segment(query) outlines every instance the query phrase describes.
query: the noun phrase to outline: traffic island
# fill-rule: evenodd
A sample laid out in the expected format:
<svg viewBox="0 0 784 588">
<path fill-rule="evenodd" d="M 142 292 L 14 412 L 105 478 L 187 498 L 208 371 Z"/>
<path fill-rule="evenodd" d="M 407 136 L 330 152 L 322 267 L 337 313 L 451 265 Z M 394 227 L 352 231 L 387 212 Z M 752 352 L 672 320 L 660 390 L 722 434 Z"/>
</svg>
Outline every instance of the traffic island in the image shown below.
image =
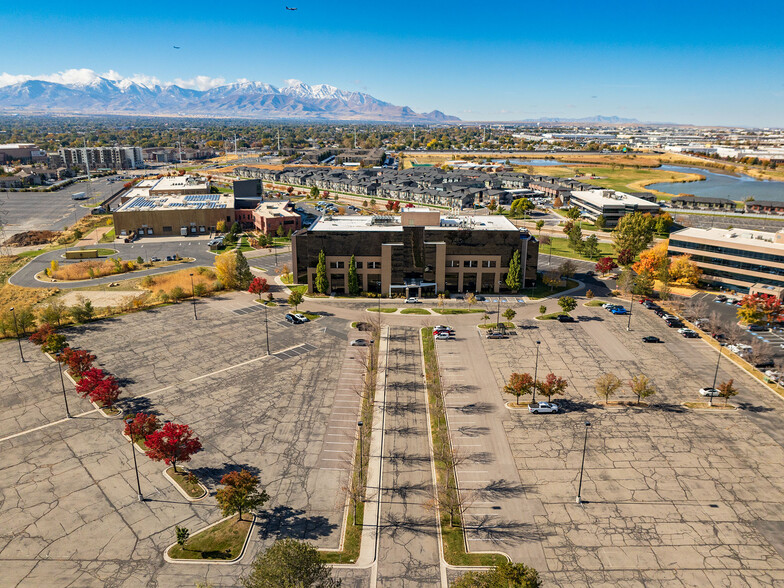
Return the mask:
<svg viewBox="0 0 784 588">
<path fill-rule="evenodd" d="M 179 563 L 237 563 L 243 556 L 250 537 L 250 532 L 255 521 L 255 516 L 240 519 L 237 514 L 198 531 L 189 537 L 182 545 L 175 543 L 168 548 L 165 553 L 165 559 L 170 562 Z"/>
<path fill-rule="evenodd" d="M 681 405 L 692 410 L 711 412 L 713 411 L 726 412 L 738 411 L 738 407 L 735 405 L 730 403 L 726 404 L 710 404 L 707 402 L 686 402 Z"/>
<path fill-rule="evenodd" d="M 198 501 L 206 497 L 208 493 L 208 489 L 199 482 L 196 476 L 186 470 L 179 469 L 175 471 L 173 466 L 164 470 L 164 475 L 187 500 L 192 501 Z"/>
</svg>

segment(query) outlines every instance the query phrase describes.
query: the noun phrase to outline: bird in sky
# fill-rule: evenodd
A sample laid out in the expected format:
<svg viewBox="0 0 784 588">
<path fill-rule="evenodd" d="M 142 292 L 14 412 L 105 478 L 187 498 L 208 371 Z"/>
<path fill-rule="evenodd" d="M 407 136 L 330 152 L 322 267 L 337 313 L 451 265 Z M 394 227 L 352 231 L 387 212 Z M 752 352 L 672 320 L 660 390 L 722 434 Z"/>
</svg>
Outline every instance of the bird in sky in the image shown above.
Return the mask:
<svg viewBox="0 0 784 588">
<path fill-rule="evenodd" d="M 173 46 L 174 49 L 178 49 L 178 50 L 182 48 L 179 46 Z"/>
<path fill-rule="evenodd" d="M 286 6 L 286 10 L 293 11 L 295 11 L 299 9 L 295 7 L 293 8 Z"/>
</svg>

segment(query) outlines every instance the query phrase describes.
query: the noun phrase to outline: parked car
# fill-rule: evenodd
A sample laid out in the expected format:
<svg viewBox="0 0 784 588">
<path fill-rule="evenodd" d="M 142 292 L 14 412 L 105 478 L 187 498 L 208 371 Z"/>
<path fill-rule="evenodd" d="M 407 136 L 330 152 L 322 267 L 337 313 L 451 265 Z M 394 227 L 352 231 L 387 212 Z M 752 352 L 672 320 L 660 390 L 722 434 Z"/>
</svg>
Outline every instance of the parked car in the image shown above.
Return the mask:
<svg viewBox="0 0 784 588">
<path fill-rule="evenodd" d="M 570 323 L 575 322 L 575 319 L 569 315 L 563 314 L 556 316 L 556 320 L 563 323 Z"/>
<path fill-rule="evenodd" d="M 364 339 L 355 339 L 351 341 L 351 346 L 362 346 L 364 347 L 369 346 L 370 342 L 368 340 Z"/>
<path fill-rule="evenodd" d="M 545 402 L 538 402 L 536 403 L 530 403 L 528 406 L 529 412 L 534 414 L 545 413 L 557 413 L 560 409 L 559 405 L 553 403 Z"/>
<path fill-rule="evenodd" d="M 667 313 L 660 308 L 654 310 L 655 314 L 660 317 L 665 317 L 663 316 Z"/>
<path fill-rule="evenodd" d="M 775 362 L 771 359 L 764 359 L 754 363 L 754 367 L 758 369 L 772 368 L 775 367 Z"/>
<path fill-rule="evenodd" d="M 405 303 L 410 304 L 414 304 L 419 303 L 419 302 L 418 298 L 414 297 L 410 297 L 405 300 Z"/>
<path fill-rule="evenodd" d="M 621 307 L 619 308 L 615 308 L 610 310 L 611 313 L 615 315 L 625 315 L 630 314 L 628 310 L 625 308 Z"/>
<path fill-rule="evenodd" d="M 679 332 L 684 338 L 697 338 L 700 336 L 696 332 L 690 329 L 680 329 Z"/>
<path fill-rule="evenodd" d="M 761 332 L 768 331 L 767 327 L 763 325 L 750 325 L 747 329 L 751 332 Z"/>
<path fill-rule="evenodd" d="M 500 331 L 488 331 L 486 338 L 491 339 L 501 339 L 508 338 L 506 334 Z"/>
<path fill-rule="evenodd" d="M 661 318 L 665 320 L 679 320 L 679 318 L 677 316 L 668 314 L 664 314 Z"/>
<path fill-rule="evenodd" d="M 288 313 L 284 316 L 285 320 L 292 324 L 300 324 L 303 322 L 294 315 L 289 313 Z"/>
<path fill-rule="evenodd" d="M 150 262 L 160 262 L 161 260 L 159 257 L 155 256 L 151 257 L 150 258 Z"/>
<path fill-rule="evenodd" d="M 681 328 L 685 325 L 679 320 L 675 319 L 675 320 L 671 319 L 664 322 L 670 328 Z"/>
<path fill-rule="evenodd" d="M 480 294 L 475 294 L 475 300 L 479 302 L 483 302 L 486 301 L 486 297 Z"/>
<path fill-rule="evenodd" d="M 294 313 L 295 318 L 300 319 L 298 320 L 302 323 L 309 322 L 309 320 L 305 315 L 300 313 L 296 313 L 295 315 Z"/>
<path fill-rule="evenodd" d="M 655 336 L 646 336 L 642 338 L 642 341 L 646 343 L 663 343 L 663 341 L 657 337 Z"/>
<path fill-rule="evenodd" d="M 604 303 L 603 305 L 602 303 L 602 308 L 608 309 L 613 307 L 617 307 L 619 305 L 612 303 Z"/>
<path fill-rule="evenodd" d="M 718 295 L 714 300 L 714 302 L 724 303 L 727 299 L 727 297 L 723 295 Z"/>
<path fill-rule="evenodd" d="M 726 348 L 730 351 L 739 355 L 742 355 L 752 350 L 752 347 L 749 345 L 740 343 L 736 343 L 738 344 L 729 345 L 728 344 Z"/>
<path fill-rule="evenodd" d="M 704 397 L 718 397 L 720 394 L 718 389 L 709 387 L 699 389 L 699 394 Z"/>
<path fill-rule="evenodd" d="M 433 336 L 437 340 L 448 340 L 453 337 L 453 335 L 446 331 L 440 331 Z"/>
<path fill-rule="evenodd" d="M 646 298 L 639 300 L 639 303 L 644 305 L 647 304 L 651 304 L 653 303 L 650 299 Z"/>
</svg>

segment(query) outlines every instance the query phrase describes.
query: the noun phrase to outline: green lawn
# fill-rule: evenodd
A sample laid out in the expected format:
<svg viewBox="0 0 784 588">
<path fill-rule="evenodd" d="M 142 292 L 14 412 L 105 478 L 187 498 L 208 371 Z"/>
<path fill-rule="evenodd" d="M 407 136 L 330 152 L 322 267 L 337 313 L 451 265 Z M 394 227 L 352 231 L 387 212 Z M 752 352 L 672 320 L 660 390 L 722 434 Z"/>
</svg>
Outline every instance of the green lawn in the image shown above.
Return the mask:
<svg viewBox="0 0 784 588">
<path fill-rule="evenodd" d="M 188 474 L 188 472 L 184 472 L 180 470 L 174 471 L 171 467 L 167 469 L 167 474 L 192 498 L 197 499 L 202 497 L 205 493 L 203 488 L 195 480 L 195 475 L 192 479 Z"/>
<path fill-rule="evenodd" d="M 597 261 L 598 257 L 592 259 L 574 251 L 569 245 L 568 239 L 559 237 L 549 237 L 551 245 L 540 245 L 540 254 L 550 254 L 570 258 L 591 261 Z M 614 256 L 614 246 L 610 243 L 598 242 L 599 257 Z"/>
<path fill-rule="evenodd" d="M 307 286 L 305 285 L 290 285 L 289 288 L 292 292 L 301 292 L 303 295 L 307 293 Z"/>
<path fill-rule="evenodd" d="M 570 279 L 565 280 L 565 284 L 558 286 L 552 287 L 548 285 L 544 284 L 541 273 L 537 277 L 537 282 L 535 287 L 532 292 L 528 289 L 524 289 L 520 293 L 529 296 L 530 299 L 534 300 L 544 298 L 575 287 L 579 284 L 575 281 Z"/>
<path fill-rule="evenodd" d="M 400 311 L 400 314 L 406 314 L 425 315 L 429 315 L 431 314 L 429 310 L 424 308 L 405 308 Z"/>
<path fill-rule="evenodd" d="M 301 314 L 302 314 L 311 321 L 321 318 L 321 315 L 305 311 L 302 311 Z"/>
<path fill-rule="evenodd" d="M 479 323 L 478 328 L 483 329 L 494 329 L 498 327 L 499 323 L 495 322 L 490 323 L 480 324 Z M 516 326 L 511 322 L 505 321 L 501 323 L 506 329 L 512 329 Z"/>
<path fill-rule="evenodd" d="M 114 241 L 115 237 L 115 230 L 116 229 L 112 228 L 105 234 L 100 238 L 99 242 L 102 243 L 110 243 Z"/>
<path fill-rule="evenodd" d="M 456 315 L 474 313 L 483 313 L 486 311 L 482 309 L 445 309 L 435 308 L 430 310 L 434 312 L 441 315 Z"/>
<path fill-rule="evenodd" d="M 240 554 L 251 527 L 251 515 L 245 514 L 242 521 L 236 515 L 210 528 L 192 535 L 182 547 L 178 544 L 171 547 L 168 554 L 173 559 L 198 559 L 229 560 L 237 558 Z"/>
<path fill-rule="evenodd" d="M 568 317 L 568 313 L 561 311 L 552 313 L 548 314 L 542 315 L 535 317 L 540 320 L 553 320 L 557 317 L 561 315 L 567 315 Z"/>
<path fill-rule="evenodd" d="M 592 307 L 597 307 L 601 306 L 606 303 L 606 302 L 602 300 L 598 300 L 594 299 L 586 303 L 585 306 Z"/>
</svg>

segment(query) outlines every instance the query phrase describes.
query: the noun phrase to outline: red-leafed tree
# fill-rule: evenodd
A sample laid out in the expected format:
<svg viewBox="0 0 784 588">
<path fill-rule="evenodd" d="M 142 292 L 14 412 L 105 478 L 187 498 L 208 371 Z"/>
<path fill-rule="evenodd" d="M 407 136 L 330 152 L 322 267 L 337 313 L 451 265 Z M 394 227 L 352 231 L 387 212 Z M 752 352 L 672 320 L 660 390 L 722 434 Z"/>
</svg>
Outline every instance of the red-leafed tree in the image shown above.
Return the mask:
<svg viewBox="0 0 784 588">
<path fill-rule="evenodd" d="M 543 381 L 537 381 L 536 386 L 539 392 L 547 397 L 549 402 L 552 396 L 563 394 L 569 383 L 563 378 L 559 377 L 552 373 L 549 373 Z"/>
<path fill-rule="evenodd" d="M 30 341 L 37 345 L 43 345 L 47 341 L 49 337 L 55 333 L 55 329 L 52 325 L 48 323 L 43 323 L 29 338 Z"/>
<path fill-rule="evenodd" d="M 76 392 L 83 398 L 91 396 L 99 382 L 103 380 L 106 375 L 105 371 L 99 368 L 93 367 L 88 369 L 81 374 L 81 378 L 76 385 Z"/>
<path fill-rule="evenodd" d="M 189 462 L 192 455 L 201 450 L 202 446 L 198 438 L 189 426 L 167 422 L 161 429 L 147 436 L 145 442 L 149 449 L 146 453 L 148 457 L 156 461 L 162 461 L 166 464 L 174 467 L 175 473 L 177 462 Z"/>
<path fill-rule="evenodd" d="M 385 205 L 386 210 L 393 210 L 394 204 L 395 203 L 391 200 L 388 200 Z"/>
<path fill-rule="evenodd" d="M 624 248 L 619 251 L 617 257 L 618 264 L 622 266 L 626 267 L 630 265 L 634 262 L 634 255 L 632 251 L 628 248 Z"/>
<path fill-rule="evenodd" d="M 515 395 L 517 404 L 519 405 L 519 397 L 522 395 L 526 395 L 532 393 L 535 388 L 535 383 L 533 377 L 528 373 L 512 373 L 508 383 L 504 388 L 504 392 Z"/>
<path fill-rule="evenodd" d="M 135 442 L 139 442 L 144 441 L 146 437 L 160 429 L 160 423 L 155 415 L 143 413 L 136 413 L 131 421 L 126 422 L 124 434 L 129 437 Z"/>
<path fill-rule="evenodd" d="M 103 408 L 112 408 L 116 402 L 120 393 L 119 384 L 113 375 L 108 375 L 103 379 L 98 381 L 90 396 L 90 400 L 98 404 Z"/>
<path fill-rule="evenodd" d="M 606 274 L 616 268 L 617 266 L 612 257 L 607 256 L 599 259 L 595 266 L 595 270 L 602 274 Z"/>
<path fill-rule="evenodd" d="M 260 298 L 261 294 L 268 292 L 270 288 L 265 278 L 258 277 L 254 277 L 250 284 L 248 291 L 253 294 Z"/>
<path fill-rule="evenodd" d="M 91 368 L 96 356 L 83 350 L 66 347 L 62 351 L 58 356 L 58 361 L 62 362 L 67 366 L 70 373 L 75 377 L 81 377 L 85 372 Z"/>
</svg>

